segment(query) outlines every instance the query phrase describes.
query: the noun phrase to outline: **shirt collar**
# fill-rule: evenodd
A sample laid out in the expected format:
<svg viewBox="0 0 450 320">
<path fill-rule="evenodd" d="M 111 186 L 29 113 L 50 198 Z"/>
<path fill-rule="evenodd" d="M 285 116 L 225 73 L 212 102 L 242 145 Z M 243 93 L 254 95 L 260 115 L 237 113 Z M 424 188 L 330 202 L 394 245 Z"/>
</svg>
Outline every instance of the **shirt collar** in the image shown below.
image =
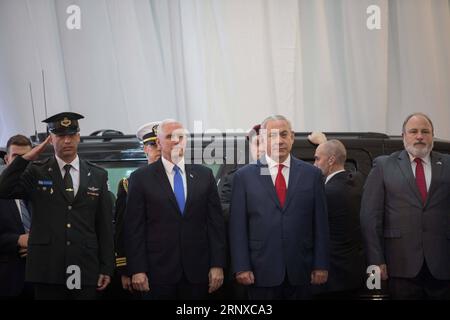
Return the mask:
<svg viewBox="0 0 450 320">
<path fill-rule="evenodd" d="M 339 170 L 335 172 L 334 172 L 326 177 L 326 179 L 325 184 L 329 182 L 329 180 L 332 180 L 330 179 L 339 173 L 344 172 L 346 171 L 344 169 L 340 169 L 342 170 Z"/>
<path fill-rule="evenodd" d="M 55 157 L 57 161 L 59 167 L 61 171 L 64 170 L 64 166 L 67 164 L 70 164 L 74 170 L 79 171 L 79 158 L 77 154 L 76 158 L 70 163 L 67 163 L 60 158 L 55 154 Z"/>
<path fill-rule="evenodd" d="M 164 167 L 168 175 L 173 173 L 174 164 L 168 160 L 163 157 L 165 156 L 161 156 L 161 159 Z M 183 174 L 185 173 L 185 162 L 183 157 L 178 164 L 176 164 L 179 167 L 182 175 Z"/>
<path fill-rule="evenodd" d="M 429 165 L 431 162 L 430 153 L 428 153 L 425 157 L 421 158 L 423 163 L 427 165 Z M 415 158 L 418 158 L 413 156 L 409 153 L 408 153 L 410 160 L 411 163 L 413 163 Z"/>
<path fill-rule="evenodd" d="M 267 164 L 270 170 L 271 169 L 274 167 L 278 167 L 279 163 L 275 161 L 266 154 L 265 155 Z M 290 166 L 291 158 L 290 154 L 289 154 L 286 160 L 282 163 L 284 167 L 285 167 L 289 168 Z"/>
</svg>

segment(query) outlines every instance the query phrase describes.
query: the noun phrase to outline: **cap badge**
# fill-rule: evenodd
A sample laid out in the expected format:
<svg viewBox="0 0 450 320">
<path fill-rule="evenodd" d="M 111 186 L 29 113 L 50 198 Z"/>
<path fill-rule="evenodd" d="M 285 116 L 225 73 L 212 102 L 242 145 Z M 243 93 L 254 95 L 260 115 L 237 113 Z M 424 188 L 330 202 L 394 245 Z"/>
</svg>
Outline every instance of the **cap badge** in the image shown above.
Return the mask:
<svg viewBox="0 0 450 320">
<path fill-rule="evenodd" d="M 157 124 L 153 126 L 152 129 L 153 132 L 156 136 L 158 133 L 158 128 L 159 124 Z"/>
<path fill-rule="evenodd" d="M 66 127 L 69 127 L 71 125 L 72 121 L 67 118 L 65 118 L 60 122 L 61 126 L 68 128 Z"/>
</svg>

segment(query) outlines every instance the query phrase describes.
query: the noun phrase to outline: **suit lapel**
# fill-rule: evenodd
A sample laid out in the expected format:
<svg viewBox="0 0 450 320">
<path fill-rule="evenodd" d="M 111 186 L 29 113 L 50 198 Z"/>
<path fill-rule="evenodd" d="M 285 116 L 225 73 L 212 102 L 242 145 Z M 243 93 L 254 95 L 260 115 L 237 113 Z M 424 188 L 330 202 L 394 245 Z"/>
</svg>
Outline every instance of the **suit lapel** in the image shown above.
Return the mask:
<svg viewBox="0 0 450 320">
<path fill-rule="evenodd" d="M 283 206 L 283 211 L 284 211 L 288 208 L 289 204 L 294 196 L 295 191 L 295 187 L 297 184 L 300 177 L 300 171 L 301 165 L 299 161 L 293 157 L 291 155 L 291 160 L 289 172 L 289 179 L 287 191 L 287 195 L 284 207 Z"/>
<path fill-rule="evenodd" d="M 194 169 L 193 171 L 193 169 L 192 165 L 185 165 L 185 171 L 187 187 L 187 195 L 185 208 L 184 213 L 185 216 L 188 212 L 188 209 L 192 203 L 193 195 L 194 194 L 196 189 L 195 186 L 197 182 L 197 176 Z"/>
<path fill-rule="evenodd" d="M 53 185 L 53 189 L 60 192 L 69 203 L 70 199 L 65 189 L 61 174 L 60 169 L 57 162 L 55 158 L 53 157 L 50 161 L 48 171 L 51 177 L 52 177 Z"/>
<path fill-rule="evenodd" d="M 178 216 L 182 216 L 176 200 L 175 195 L 169 181 L 163 164 L 161 159 L 160 158 L 157 162 L 155 170 L 155 174 L 158 179 L 159 180 L 163 190 L 163 193 L 168 195 L 170 201 L 174 207 Z"/>
<path fill-rule="evenodd" d="M 440 176 L 441 178 L 443 164 L 441 155 L 435 152 L 431 152 L 430 158 L 432 174 L 431 182 L 426 202 L 427 205 L 435 191 L 438 186 L 438 180 Z"/>
<path fill-rule="evenodd" d="M 417 186 L 415 180 L 412 170 L 411 163 L 408 153 L 404 150 L 399 154 L 398 159 L 398 163 L 402 173 L 404 175 L 411 190 L 416 197 L 421 206 L 423 206 L 423 202 Z"/>
<path fill-rule="evenodd" d="M 281 206 L 278 197 L 276 193 L 275 187 L 272 180 L 269 169 L 267 165 L 268 164 L 264 164 L 258 160 L 256 170 L 258 170 L 257 175 L 259 176 L 259 180 L 260 182 L 264 187 L 270 196 L 277 206 L 277 207 L 281 209 Z"/>
</svg>

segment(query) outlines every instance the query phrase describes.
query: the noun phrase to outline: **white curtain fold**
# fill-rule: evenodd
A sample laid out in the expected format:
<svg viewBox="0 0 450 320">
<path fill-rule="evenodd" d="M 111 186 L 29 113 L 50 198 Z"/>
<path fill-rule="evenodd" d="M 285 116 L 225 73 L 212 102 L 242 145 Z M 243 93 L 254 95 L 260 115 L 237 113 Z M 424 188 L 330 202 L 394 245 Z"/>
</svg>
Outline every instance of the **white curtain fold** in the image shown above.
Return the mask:
<svg viewBox="0 0 450 320">
<path fill-rule="evenodd" d="M 69 110 L 80 112 L 87 117 L 81 124 L 83 135 L 99 129 L 110 128 L 132 133 L 143 123 L 166 118 L 178 118 L 192 131 L 196 120 L 203 121 L 203 129 L 249 128 L 269 114 L 283 114 L 290 118 L 296 131 L 373 131 L 399 134 L 404 116 L 415 111 L 427 112 L 434 121 L 437 137 L 450 138 L 450 0 L 151 0 L 0 0 L 0 145 L 4 145 L 9 136 L 18 133 L 33 134 L 34 128 L 28 84 L 32 84 L 38 132 L 46 129 L 40 121 L 45 118 L 41 71 L 45 70 L 47 108 L 49 114 Z M 81 10 L 81 30 L 69 30 L 66 26 L 68 5 L 78 5 Z M 381 13 L 381 30 L 368 30 L 366 8 L 377 4 Z"/>
</svg>

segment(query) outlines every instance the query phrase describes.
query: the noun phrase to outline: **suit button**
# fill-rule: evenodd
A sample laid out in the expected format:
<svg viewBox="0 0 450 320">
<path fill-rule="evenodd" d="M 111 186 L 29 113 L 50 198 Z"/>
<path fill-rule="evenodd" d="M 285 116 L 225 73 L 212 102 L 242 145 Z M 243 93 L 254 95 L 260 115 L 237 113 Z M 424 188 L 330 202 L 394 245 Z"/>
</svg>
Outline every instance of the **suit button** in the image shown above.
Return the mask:
<svg viewBox="0 0 450 320">
<path fill-rule="evenodd" d="M 67 228 L 71 228 L 71 224 L 69 223 L 65 226 L 67 226 Z"/>
<path fill-rule="evenodd" d="M 66 243 L 67 246 L 70 246 L 71 244 L 70 240 L 69 242 L 68 240 Z"/>
<path fill-rule="evenodd" d="M 68 210 L 72 210 L 72 206 L 69 205 L 68 208 Z"/>
</svg>

